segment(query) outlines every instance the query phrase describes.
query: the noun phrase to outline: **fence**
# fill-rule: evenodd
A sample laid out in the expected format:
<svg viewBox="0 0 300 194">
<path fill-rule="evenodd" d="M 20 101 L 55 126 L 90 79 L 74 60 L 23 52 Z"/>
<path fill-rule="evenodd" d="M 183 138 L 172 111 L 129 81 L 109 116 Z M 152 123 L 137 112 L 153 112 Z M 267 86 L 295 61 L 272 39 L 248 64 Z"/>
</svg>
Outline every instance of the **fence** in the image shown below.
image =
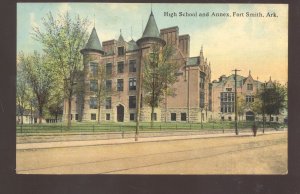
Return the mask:
<svg viewBox="0 0 300 194">
<path fill-rule="evenodd" d="M 21 134 L 26 133 L 26 134 L 35 133 L 85 133 L 108 132 L 132 132 L 136 130 L 135 123 L 103 123 L 99 124 L 95 123 L 73 123 L 69 129 L 65 123 L 50 123 L 48 124 L 25 124 L 16 126 L 16 130 L 17 134 Z M 227 122 L 222 122 L 196 123 L 159 123 L 155 122 L 152 127 L 150 123 L 141 123 L 139 130 L 141 132 L 154 131 L 203 131 L 207 130 L 211 131 L 219 131 L 230 130 L 235 128 L 235 122 Z M 265 128 L 270 128 L 277 129 L 287 127 L 283 124 L 279 123 L 269 123 L 265 123 Z M 238 129 L 251 129 L 253 125 L 253 122 L 238 122 Z M 258 128 L 263 128 L 263 123 L 257 121 Z"/>
</svg>

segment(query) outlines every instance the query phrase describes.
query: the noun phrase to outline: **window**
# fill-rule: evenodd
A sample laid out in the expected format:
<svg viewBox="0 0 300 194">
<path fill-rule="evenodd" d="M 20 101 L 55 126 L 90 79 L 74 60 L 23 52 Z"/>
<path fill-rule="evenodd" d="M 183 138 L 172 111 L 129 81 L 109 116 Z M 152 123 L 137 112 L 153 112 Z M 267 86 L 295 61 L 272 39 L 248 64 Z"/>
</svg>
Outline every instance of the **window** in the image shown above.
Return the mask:
<svg viewBox="0 0 300 194">
<path fill-rule="evenodd" d="M 251 90 L 252 92 L 253 88 L 253 84 L 247 84 L 247 90 Z"/>
<path fill-rule="evenodd" d="M 232 120 L 231 116 L 229 116 L 228 119 L 230 122 Z"/>
<path fill-rule="evenodd" d="M 97 109 L 98 108 L 97 106 L 98 102 L 97 104 L 97 98 L 95 97 L 90 97 L 90 109 Z"/>
<path fill-rule="evenodd" d="M 92 62 L 90 62 L 90 67 L 91 75 L 95 77 L 98 75 L 98 63 Z"/>
<path fill-rule="evenodd" d="M 129 96 L 129 108 L 136 108 L 136 96 Z"/>
<path fill-rule="evenodd" d="M 112 105 L 111 97 L 107 97 L 106 100 L 106 109 L 111 109 L 111 103 Z"/>
<path fill-rule="evenodd" d="M 75 114 L 75 120 L 78 120 L 79 116 L 78 114 Z"/>
<path fill-rule="evenodd" d="M 106 66 L 106 75 L 112 75 L 112 64 L 111 63 L 107 63 Z"/>
<path fill-rule="evenodd" d="M 130 121 L 134 121 L 135 119 L 135 114 L 134 113 L 130 113 Z"/>
<path fill-rule="evenodd" d="M 71 120 L 73 120 L 73 115 L 71 113 L 70 117 L 71 115 Z"/>
<path fill-rule="evenodd" d="M 270 121 L 274 121 L 274 118 L 272 117 L 270 117 Z"/>
<path fill-rule="evenodd" d="M 176 121 L 176 113 L 171 113 L 171 121 Z"/>
<path fill-rule="evenodd" d="M 186 113 L 181 113 L 181 121 L 186 121 L 186 115 L 187 117 Z"/>
<path fill-rule="evenodd" d="M 117 82 L 117 91 L 123 91 L 123 79 L 118 79 Z"/>
<path fill-rule="evenodd" d="M 153 121 L 157 121 L 157 113 L 153 113 L 153 115 L 151 115 L 151 118 L 153 118 Z"/>
<path fill-rule="evenodd" d="M 136 78 L 129 78 L 129 90 L 136 90 Z"/>
<path fill-rule="evenodd" d="M 108 114 L 110 113 L 106 114 L 106 120 L 110 120 L 110 114 Z"/>
<path fill-rule="evenodd" d="M 232 88 L 226 88 L 226 91 L 231 92 L 232 90 Z"/>
<path fill-rule="evenodd" d="M 277 123 L 279 120 L 279 118 L 277 116 L 276 119 Z"/>
<path fill-rule="evenodd" d="M 93 92 L 97 92 L 98 88 L 98 81 L 96 80 L 90 80 L 90 91 Z"/>
<path fill-rule="evenodd" d="M 254 96 L 248 95 L 246 95 L 246 102 L 254 102 Z"/>
<path fill-rule="evenodd" d="M 117 70 L 118 73 L 124 73 L 124 62 L 118 62 L 117 65 L 118 69 Z"/>
<path fill-rule="evenodd" d="M 136 60 L 130 60 L 129 63 L 129 72 L 136 72 Z"/>
<path fill-rule="evenodd" d="M 224 113 L 230 113 L 234 112 L 234 106 L 235 96 L 233 92 L 222 92 L 221 95 L 221 104 L 220 102 L 221 106 L 221 112 Z"/>
<path fill-rule="evenodd" d="M 204 89 L 205 85 L 205 75 L 202 71 L 200 74 L 200 80 L 199 87 L 202 89 Z"/>
<path fill-rule="evenodd" d="M 97 114 L 93 113 L 91 115 L 91 120 L 96 120 L 96 115 Z"/>
<path fill-rule="evenodd" d="M 204 91 L 201 90 L 200 93 L 200 107 L 203 108 L 204 108 L 205 95 Z"/>
<path fill-rule="evenodd" d="M 124 47 L 118 47 L 118 55 L 120 56 L 125 54 L 125 50 Z"/>
<path fill-rule="evenodd" d="M 111 91 L 112 87 L 112 80 L 106 80 L 106 89 L 107 93 L 109 91 Z"/>
</svg>

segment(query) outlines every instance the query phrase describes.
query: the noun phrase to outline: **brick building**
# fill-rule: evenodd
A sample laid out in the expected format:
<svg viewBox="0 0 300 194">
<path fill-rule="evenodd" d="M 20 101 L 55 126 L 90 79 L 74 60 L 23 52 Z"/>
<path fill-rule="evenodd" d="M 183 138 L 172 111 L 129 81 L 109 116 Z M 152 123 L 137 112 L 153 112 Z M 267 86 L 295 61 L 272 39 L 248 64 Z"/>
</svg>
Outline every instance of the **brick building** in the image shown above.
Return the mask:
<svg viewBox="0 0 300 194">
<path fill-rule="evenodd" d="M 99 113 L 97 109 L 98 104 L 97 99 L 97 90 L 101 83 L 99 79 L 99 70 L 104 67 L 107 78 L 105 81 L 105 87 L 108 92 L 101 104 L 100 119 L 102 121 L 126 122 L 135 120 L 137 115 L 137 104 L 141 102 L 140 117 L 141 121 L 151 121 L 151 108 L 143 102 L 143 93 L 142 82 L 144 59 L 149 56 L 152 44 L 158 44 L 162 47 L 169 43 L 175 48 L 175 52 L 171 59 L 180 64 L 177 74 L 177 81 L 174 85 L 176 92 L 176 96 L 167 96 L 155 111 L 154 120 L 161 121 L 200 122 L 200 119 L 206 120 L 210 115 L 212 109 L 211 88 L 211 70 L 210 65 L 204 57 L 203 48 L 200 49 L 199 56 L 190 57 L 190 35 L 180 35 L 178 26 L 162 29 L 158 29 L 152 10 L 141 38 L 136 41 L 133 40 L 125 41 L 121 33 L 118 40 L 108 40 L 101 43 L 94 27 L 86 45 L 81 51 L 83 58 L 83 63 L 84 67 L 83 72 L 84 91 L 82 97 L 84 104 L 80 107 L 78 96 L 73 98 L 72 107 L 72 120 L 75 121 L 80 117 L 85 121 L 97 121 Z M 67 105 L 65 101 L 64 115 L 66 119 Z M 137 94 L 141 93 L 140 98 Z"/>
<path fill-rule="evenodd" d="M 235 75 L 233 74 L 229 76 L 222 75 L 218 80 L 212 81 L 212 113 L 210 119 L 217 120 L 234 121 L 235 117 L 235 79 Z M 238 116 L 238 120 L 247 120 L 249 121 L 254 120 L 255 115 L 250 105 L 255 101 L 255 96 L 259 90 L 262 90 L 264 86 L 264 83 L 254 79 L 249 71 L 247 78 L 238 74 L 236 78 L 237 86 L 237 99 L 241 98 L 241 102 L 244 102 L 246 106 L 243 108 L 242 112 Z M 283 110 L 279 115 L 272 115 L 270 119 L 270 117 L 265 117 L 266 121 L 283 122 L 287 115 L 287 111 Z M 272 81 L 270 76 L 269 82 L 266 82 L 266 87 L 273 87 L 274 82 Z M 256 115 L 257 119 L 262 120 L 262 115 Z"/>
</svg>

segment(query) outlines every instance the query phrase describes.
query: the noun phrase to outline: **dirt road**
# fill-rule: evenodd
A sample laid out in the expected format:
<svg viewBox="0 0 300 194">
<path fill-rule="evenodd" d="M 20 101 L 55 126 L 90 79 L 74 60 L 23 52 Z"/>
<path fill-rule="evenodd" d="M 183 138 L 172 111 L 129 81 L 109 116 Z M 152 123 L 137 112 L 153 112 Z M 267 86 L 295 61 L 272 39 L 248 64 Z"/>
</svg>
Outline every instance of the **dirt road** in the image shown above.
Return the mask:
<svg viewBox="0 0 300 194">
<path fill-rule="evenodd" d="M 57 148 L 37 149 L 17 150 L 17 173 L 20 174 L 122 174 L 283 174 L 287 173 L 287 131 L 281 133 L 260 135 L 256 137 L 250 136 L 223 137 L 213 138 L 177 140 L 152 142 L 130 143 L 114 145 L 99 145 Z"/>
</svg>

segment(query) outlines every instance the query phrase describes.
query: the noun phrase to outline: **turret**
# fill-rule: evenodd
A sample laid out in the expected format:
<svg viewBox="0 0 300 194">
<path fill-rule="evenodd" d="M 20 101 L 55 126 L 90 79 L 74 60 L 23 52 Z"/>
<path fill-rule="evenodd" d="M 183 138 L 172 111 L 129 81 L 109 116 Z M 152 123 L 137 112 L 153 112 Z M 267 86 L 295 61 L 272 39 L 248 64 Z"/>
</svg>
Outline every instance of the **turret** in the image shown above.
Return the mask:
<svg viewBox="0 0 300 194">
<path fill-rule="evenodd" d="M 104 52 L 97 34 L 95 27 L 92 30 L 91 34 L 84 48 L 80 51 L 83 55 L 84 75 L 84 93 L 87 94 L 90 92 L 90 87 L 88 87 L 92 84 L 97 86 L 94 87 L 97 87 L 98 77 L 98 73 L 99 63 L 101 58 L 104 53 Z M 89 103 L 91 99 L 89 95 L 84 95 L 85 97 L 84 98 L 83 113 L 86 113 L 89 111 Z M 85 120 L 89 120 L 89 116 L 90 115 L 84 114 L 83 115 L 82 119 Z"/>
<path fill-rule="evenodd" d="M 152 10 L 148 20 L 147 24 L 142 36 L 138 41 L 137 39 L 137 44 L 140 48 L 143 43 L 151 42 L 160 43 L 163 47 L 166 43 L 160 36 L 160 34 L 155 20 Z"/>
<path fill-rule="evenodd" d="M 96 31 L 95 26 L 92 30 L 92 32 L 85 47 L 86 48 L 84 48 L 80 51 L 83 55 L 84 54 L 87 52 L 94 52 L 104 54 L 104 52 L 102 48 L 101 44 Z"/>
</svg>

